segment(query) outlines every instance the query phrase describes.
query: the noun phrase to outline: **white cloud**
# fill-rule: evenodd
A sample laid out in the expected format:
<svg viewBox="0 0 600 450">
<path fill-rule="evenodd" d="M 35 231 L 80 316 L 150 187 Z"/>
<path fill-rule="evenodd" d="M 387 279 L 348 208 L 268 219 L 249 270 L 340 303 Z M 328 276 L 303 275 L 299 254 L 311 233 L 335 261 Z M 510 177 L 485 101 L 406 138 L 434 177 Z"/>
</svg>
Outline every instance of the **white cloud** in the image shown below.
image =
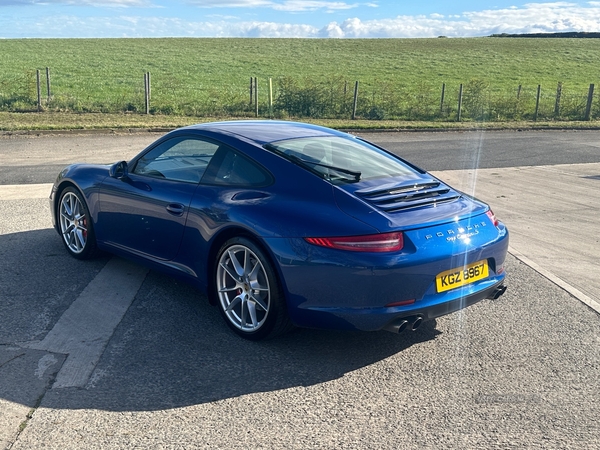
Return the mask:
<svg viewBox="0 0 600 450">
<path fill-rule="evenodd" d="M 344 32 L 336 22 L 332 22 L 326 26 L 326 27 L 319 31 L 319 37 L 332 38 L 344 38 Z"/>
<path fill-rule="evenodd" d="M 176 18 L 167 18 L 132 16 L 81 18 L 74 16 L 54 16 L 41 18 L 25 27 L 19 27 L 17 32 L 10 36 L 15 38 L 34 37 L 54 37 L 59 38 L 72 37 L 72 30 L 78 30 L 77 37 L 158 37 L 162 36 L 177 37 L 317 37 L 319 29 L 314 26 L 253 21 L 243 22 L 234 22 L 223 20 L 207 22 L 194 22 Z M 0 16 L 0 30 L 5 30 L 10 22 L 14 22 L 18 18 L 12 17 Z"/>
<path fill-rule="evenodd" d="M 264 7 L 273 9 L 278 11 L 293 12 L 306 12 L 315 11 L 323 9 L 329 11 L 334 11 L 350 9 L 359 7 L 361 5 L 356 3 L 352 4 L 337 1 L 315 0 L 286 0 L 282 1 L 262 0 L 188 0 L 188 4 L 204 8 L 253 8 Z M 373 6 L 371 3 L 367 6 Z"/>
<path fill-rule="evenodd" d="M 527 3 L 524 8 L 473 12 L 463 13 L 469 26 L 477 30 L 485 30 L 485 34 L 502 33 L 533 33 L 579 31 L 600 31 L 600 3 L 589 7 L 582 7 L 572 3 L 564 2 L 557 2 L 553 3 Z"/>
<path fill-rule="evenodd" d="M 362 21 L 358 18 L 351 18 L 338 25 L 334 22 L 322 28 L 320 34 L 329 37 L 358 38 L 379 37 L 433 37 L 442 35 L 456 37 L 482 36 L 503 33 L 515 34 L 522 33 L 530 33 L 580 31 L 596 32 L 600 31 L 600 2 L 589 2 L 590 6 L 585 7 L 566 2 L 556 2 L 554 3 L 530 3 L 520 8 L 512 7 L 503 9 L 476 11 L 445 17 L 436 13 L 429 16 L 400 16 L 390 19 Z"/>
<path fill-rule="evenodd" d="M 281 11 L 295 12 L 314 11 L 321 9 L 326 9 L 327 11 L 346 10 L 355 8 L 359 6 L 358 4 L 349 4 L 342 2 L 314 1 L 294 0 L 290 0 L 282 3 L 274 5 L 273 9 Z"/>
<path fill-rule="evenodd" d="M 208 37 L 236 37 L 371 38 L 434 37 L 442 35 L 452 37 L 482 36 L 500 33 L 526 33 L 580 31 L 600 31 L 600 1 L 594 1 L 582 6 L 570 2 L 530 3 L 521 7 L 465 12 L 459 15 L 443 16 L 437 13 L 426 16 L 402 16 L 378 20 L 365 20 L 355 17 L 340 22 L 332 21 L 319 26 L 280 22 L 242 21 L 229 16 L 207 17 L 202 21 L 194 21 L 181 18 L 119 16 L 84 18 L 72 16 L 40 16 L 33 22 L 24 23 L 19 16 L 9 17 L 0 14 L 0 37 L 150 37 L 173 36 Z M 282 5 L 286 3 L 307 8 L 326 8 L 332 5 L 350 5 L 342 2 L 288 0 L 277 4 Z M 261 0 L 228 0 L 233 3 L 248 5 L 275 3 Z M 112 4 L 131 5 L 140 0 L 93 0 Z M 215 1 L 207 0 L 204 4 Z"/>
<path fill-rule="evenodd" d="M 241 18 L 238 16 L 229 15 L 215 14 L 211 14 L 204 16 L 208 19 L 213 19 L 227 21 L 235 20 L 239 20 Z"/>
</svg>

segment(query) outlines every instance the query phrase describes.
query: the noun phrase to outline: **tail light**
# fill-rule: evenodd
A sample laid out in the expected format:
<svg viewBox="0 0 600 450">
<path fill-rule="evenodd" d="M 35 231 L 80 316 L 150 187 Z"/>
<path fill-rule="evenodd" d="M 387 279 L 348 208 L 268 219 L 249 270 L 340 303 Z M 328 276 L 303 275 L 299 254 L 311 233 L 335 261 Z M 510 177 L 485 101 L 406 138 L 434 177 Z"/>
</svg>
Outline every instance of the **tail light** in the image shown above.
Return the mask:
<svg viewBox="0 0 600 450">
<path fill-rule="evenodd" d="M 486 213 L 486 214 L 492 222 L 494 226 L 496 226 L 500 223 L 491 209 L 489 209 Z"/>
<path fill-rule="evenodd" d="M 403 247 L 403 234 L 400 232 L 394 232 L 392 233 L 385 233 L 372 235 L 333 237 L 313 237 L 305 238 L 306 241 L 314 245 L 335 249 L 360 252 L 392 252 L 401 250 Z"/>
</svg>

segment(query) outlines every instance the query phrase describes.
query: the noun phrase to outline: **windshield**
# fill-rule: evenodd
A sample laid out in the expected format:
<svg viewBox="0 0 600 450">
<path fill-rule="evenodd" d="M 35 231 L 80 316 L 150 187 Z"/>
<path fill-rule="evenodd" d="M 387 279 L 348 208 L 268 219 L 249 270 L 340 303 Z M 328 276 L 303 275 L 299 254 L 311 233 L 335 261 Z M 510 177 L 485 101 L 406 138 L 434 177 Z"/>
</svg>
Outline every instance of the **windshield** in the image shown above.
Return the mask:
<svg viewBox="0 0 600 450">
<path fill-rule="evenodd" d="M 356 139 L 332 136 L 328 137 L 315 137 L 284 140 L 265 145 L 265 147 L 307 168 L 323 178 L 335 183 L 345 183 L 384 177 L 392 177 L 413 174 L 414 170 L 395 157 L 365 142 Z"/>
</svg>

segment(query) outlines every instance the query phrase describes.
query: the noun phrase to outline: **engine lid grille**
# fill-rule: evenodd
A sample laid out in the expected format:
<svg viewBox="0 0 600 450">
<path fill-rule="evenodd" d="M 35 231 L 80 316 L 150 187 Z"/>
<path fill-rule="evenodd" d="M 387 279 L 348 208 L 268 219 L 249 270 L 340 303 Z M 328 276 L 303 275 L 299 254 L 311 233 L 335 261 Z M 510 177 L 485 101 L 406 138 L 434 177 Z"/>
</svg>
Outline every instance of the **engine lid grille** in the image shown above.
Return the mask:
<svg viewBox="0 0 600 450">
<path fill-rule="evenodd" d="M 397 185 L 366 189 L 355 191 L 357 196 L 375 207 L 386 212 L 396 212 L 411 209 L 431 206 L 435 206 L 441 203 L 448 203 L 458 199 L 462 196 L 437 180 L 431 179 L 429 180 L 420 180 L 416 182 L 402 183 Z"/>
</svg>

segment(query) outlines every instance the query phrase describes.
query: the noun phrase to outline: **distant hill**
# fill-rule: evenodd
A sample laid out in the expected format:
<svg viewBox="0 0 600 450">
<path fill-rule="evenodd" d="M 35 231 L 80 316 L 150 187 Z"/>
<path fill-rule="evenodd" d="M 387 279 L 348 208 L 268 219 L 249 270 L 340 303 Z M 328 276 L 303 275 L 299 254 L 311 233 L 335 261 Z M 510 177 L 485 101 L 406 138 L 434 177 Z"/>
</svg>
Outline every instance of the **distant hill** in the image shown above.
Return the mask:
<svg viewBox="0 0 600 450">
<path fill-rule="evenodd" d="M 490 37 L 497 37 L 520 38 L 600 38 L 600 32 L 563 32 L 561 33 L 537 33 L 515 34 L 510 34 L 504 33 L 491 35 Z"/>
</svg>

